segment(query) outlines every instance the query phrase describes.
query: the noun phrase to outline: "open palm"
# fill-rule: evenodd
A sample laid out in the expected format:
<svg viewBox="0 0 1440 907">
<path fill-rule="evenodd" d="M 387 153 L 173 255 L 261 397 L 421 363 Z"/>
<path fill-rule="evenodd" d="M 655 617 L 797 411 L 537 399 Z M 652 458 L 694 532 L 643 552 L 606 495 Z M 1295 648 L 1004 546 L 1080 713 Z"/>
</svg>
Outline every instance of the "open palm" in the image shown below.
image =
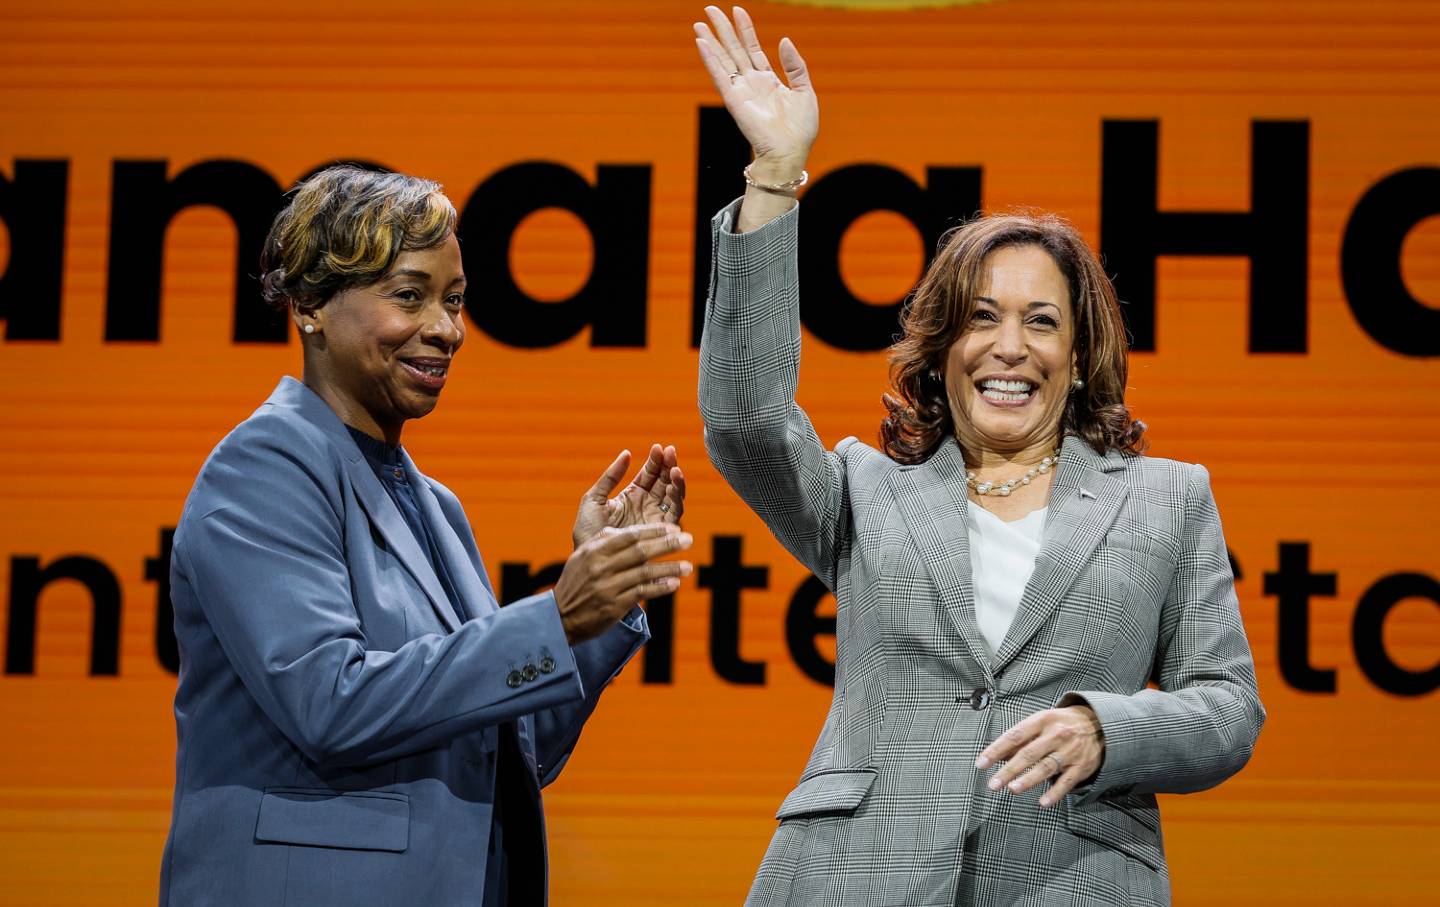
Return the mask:
<svg viewBox="0 0 1440 907">
<path fill-rule="evenodd" d="M 743 8 L 733 7 L 734 25 L 717 6 L 705 7 L 709 23 L 695 23 L 696 43 L 703 62 L 734 121 L 750 143 L 757 158 L 804 159 L 815 140 L 819 124 L 818 102 L 804 61 L 790 38 L 781 39 L 778 56 L 787 80 L 782 83 L 760 45 L 752 20 Z"/>
<path fill-rule="evenodd" d="M 657 444 L 652 446 L 646 461 L 632 481 L 612 497 L 630 463 L 630 451 L 622 451 L 596 482 L 582 497 L 572 533 L 574 544 L 578 547 L 608 529 L 615 529 L 647 523 L 679 522 L 684 509 L 685 481 L 673 446 L 663 448 Z"/>
</svg>

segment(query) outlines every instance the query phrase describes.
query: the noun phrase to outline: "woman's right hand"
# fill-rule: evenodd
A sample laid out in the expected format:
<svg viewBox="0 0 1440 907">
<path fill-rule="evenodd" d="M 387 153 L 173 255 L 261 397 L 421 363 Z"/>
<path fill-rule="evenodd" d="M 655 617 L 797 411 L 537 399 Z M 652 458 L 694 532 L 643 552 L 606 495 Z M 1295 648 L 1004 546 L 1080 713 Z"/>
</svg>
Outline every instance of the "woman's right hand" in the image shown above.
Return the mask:
<svg viewBox="0 0 1440 907">
<path fill-rule="evenodd" d="M 749 15 L 739 6 L 733 8 L 734 24 L 714 5 L 705 8 L 709 24 L 697 22 L 694 27 L 699 54 L 733 119 L 753 149 L 756 160 L 752 173 L 763 182 L 777 184 L 799 177 L 818 132 L 819 119 L 817 99 L 804 61 L 790 38 L 781 38 L 778 57 L 789 85 L 782 83 L 765 55 Z"/>
<path fill-rule="evenodd" d="M 573 645 L 600 635 L 609 629 L 640 601 L 670 594 L 678 588 L 679 578 L 691 574 L 693 567 L 688 561 L 651 562 L 655 557 L 690 548 L 694 538 L 672 523 L 651 523 L 617 529 L 607 528 L 601 534 L 577 548 L 567 560 L 554 589 L 554 593 L 568 641 Z"/>
</svg>

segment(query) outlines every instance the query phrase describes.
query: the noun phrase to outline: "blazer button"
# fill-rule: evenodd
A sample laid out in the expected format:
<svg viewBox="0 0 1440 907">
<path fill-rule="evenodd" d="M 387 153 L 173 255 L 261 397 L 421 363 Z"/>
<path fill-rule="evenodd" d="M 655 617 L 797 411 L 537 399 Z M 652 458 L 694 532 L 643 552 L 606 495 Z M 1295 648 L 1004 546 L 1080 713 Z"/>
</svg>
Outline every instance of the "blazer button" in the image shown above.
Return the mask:
<svg viewBox="0 0 1440 907">
<path fill-rule="evenodd" d="M 513 670 L 506 676 L 506 682 L 509 687 L 516 688 L 522 684 L 523 680 L 521 672 L 517 670 Z"/>
<path fill-rule="evenodd" d="M 988 689 L 982 687 L 973 691 L 970 697 L 970 704 L 973 710 L 978 711 L 987 709 L 991 703 L 992 698 L 991 693 Z"/>
<path fill-rule="evenodd" d="M 535 665 L 528 662 L 522 669 L 523 679 L 526 681 L 533 681 L 539 676 L 539 672 Z"/>
<path fill-rule="evenodd" d="M 539 671 L 544 674 L 552 673 L 556 667 L 556 662 L 551 656 L 544 656 L 539 664 Z"/>
</svg>

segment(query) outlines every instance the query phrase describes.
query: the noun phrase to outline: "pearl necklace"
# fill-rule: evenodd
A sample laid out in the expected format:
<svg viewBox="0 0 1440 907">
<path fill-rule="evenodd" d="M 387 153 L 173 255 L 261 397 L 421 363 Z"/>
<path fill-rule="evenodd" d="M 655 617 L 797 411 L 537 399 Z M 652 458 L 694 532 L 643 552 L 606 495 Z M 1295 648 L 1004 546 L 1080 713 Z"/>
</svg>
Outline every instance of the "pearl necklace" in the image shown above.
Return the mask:
<svg viewBox="0 0 1440 907">
<path fill-rule="evenodd" d="M 980 481 L 974 471 L 966 471 L 967 485 L 974 490 L 977 495 L 990 495 L 1007 496 L 1018 487 L 1029 485 L 1036 476 L 1047 473 L 1058 464 L 1060 449 L 1058 446 L 1051 456 L 1044 457 L 1042 461 L 1019 478 L 1000 483 L 989 481 Z"/>
</svg>

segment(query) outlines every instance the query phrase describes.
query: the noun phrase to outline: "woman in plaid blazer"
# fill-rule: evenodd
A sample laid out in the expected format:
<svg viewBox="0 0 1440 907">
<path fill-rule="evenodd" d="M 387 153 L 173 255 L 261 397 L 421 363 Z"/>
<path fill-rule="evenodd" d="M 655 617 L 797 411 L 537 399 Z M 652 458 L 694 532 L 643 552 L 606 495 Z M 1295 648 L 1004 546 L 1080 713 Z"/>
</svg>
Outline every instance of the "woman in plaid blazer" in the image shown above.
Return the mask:
<svg viewBox="0 0 1440 907">
<path fill-rule="evenodd" d="M 743 9 L 731 21 L 712 6 L 696 29 L 700 55 L 738 125 L 755 148 L 745 195 L 714 218 L 712 286 L 702 342 L 699 396 L 710 458 L 793 554 L 834 590 L 838 605 L 837 668 L 833 704 L 800 781 L 776 813 L 780 823 L 749 895 L 754 905 L 1159 905 L 1171 901 L 1155 794 L 1206 790 L 1238 771 L 1249 757 L 1264 719 L 1215 503 L 1203 467 L 1141 456 L 1144 428 L 1125 407 L 1125 334 L 1112 286 L 1076 230 L 1053 216 L 983 218 L 949 234 L 905 311 L 879 451 L 850 438 L 827 451 L 794 399 L 800 347 L 795 196 L 818 125 L 818 107 L 804 62 L 787 38 L 778 48 L 786 83 L 774 74 Z M 1026 554 L 1026 526 L 1034 528 L 1034 555 Z"/>
</svg>

